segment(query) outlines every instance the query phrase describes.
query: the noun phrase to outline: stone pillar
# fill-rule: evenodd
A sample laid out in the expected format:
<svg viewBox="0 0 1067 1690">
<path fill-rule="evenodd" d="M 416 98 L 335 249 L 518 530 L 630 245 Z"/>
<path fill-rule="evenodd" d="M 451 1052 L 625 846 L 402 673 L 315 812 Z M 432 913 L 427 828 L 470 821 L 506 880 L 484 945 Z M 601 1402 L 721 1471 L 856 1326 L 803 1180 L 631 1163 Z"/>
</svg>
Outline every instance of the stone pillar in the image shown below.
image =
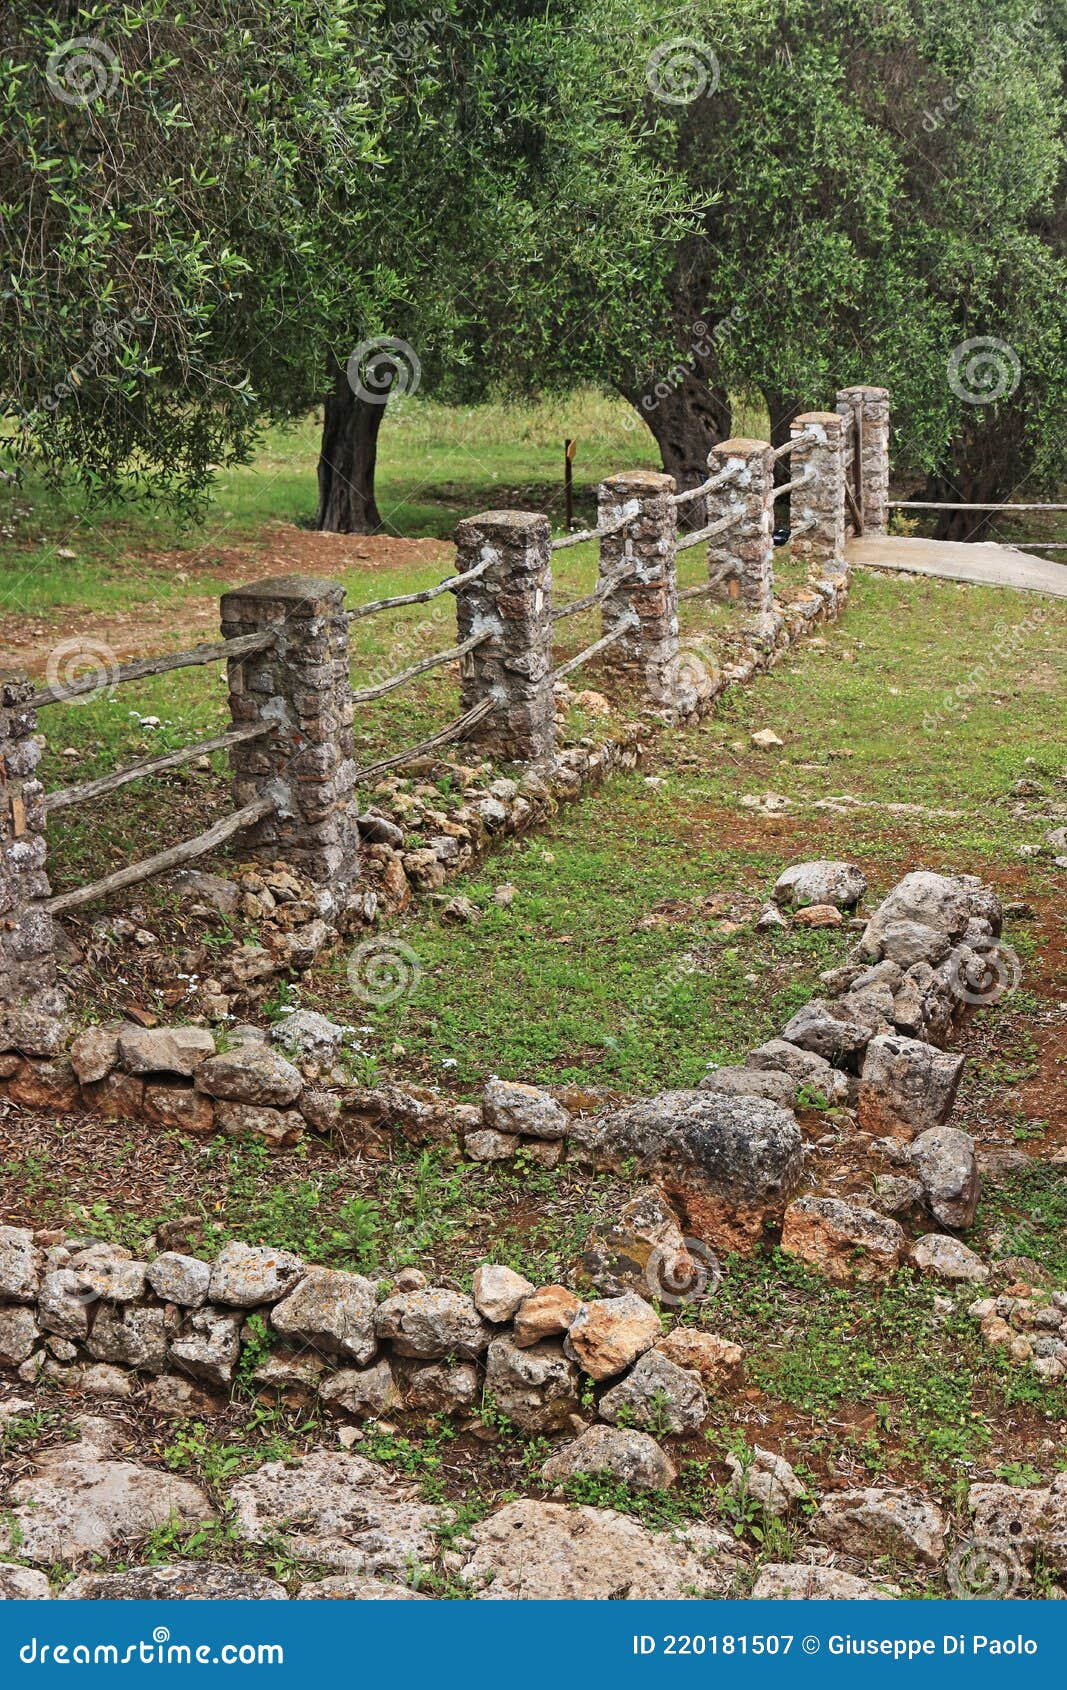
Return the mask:
<svg viewBox="0 0 1067 1690">
<path fill-rule="evenodd" d="M 885 535 L 887 530 L 890 466 L 889 462 L 890 416 L 889 391 L 884 387 L 856 386 L 840 391 L 837 395 L 837 411 L 843 415 L 860 414 L 862 436 L 861 465 L 863 496 L 864 533 L 868 535 Z"/>
<path fill-rule="evenodd" d="M 46 872 L 46 845 L 43 788 L 35 773 L 42 753 L 35 739 L 36 715 L 28 703 L 35 688 L 22 680 L 0 680 L 0 1006 L 35 1002 L 51 1012 L 61 1008 L 61 996 L 56 989 L 55 924 L 43 905 L 51 893 Z"/>
<path fill-rule="evenodd" d="M 806 485 L 795 489 L 790 496 L 791 527 L 795 537 L 790 543 L 794 555 L 818 562 L 828 562 L 843 557 L 845 538 L 844 448 L 844 418 L 838 413 L 813 413 L 800 414 L 791 424 L 791 434 L 794 439 L 810 431 L 812 438 L 802 438 L 789 456 L 790 478 L 796 480 L 806 473 L 811 476 Z"/>
<path fill-rule="evenodd" d="M 721 535 L 709 540 L 707 558 L 709 580 L 716 589 L 713 597 L 727 601 L 737 600 L 766 614 L 772 609 L 774 588 L 773 557 L 773 508 L 774 456 L 770 443 L 738 437 L 715 446 L 709 457 L 709 475 L 731 468 L 736 473 L 722 488 L 713 490 L 707 498 L 706 525 L 711 525 L 727 515 L 740 511 L 739 519 Z"/>
<path fill-rule="evenodd" d="M 228 662 L 231 713 L 235 727 L 262 720 L 271 723 L 273 734 L 231 748 L 235 800 L 240 807 L 263 795 L 276 799 L 278 808 L 243 835 L 242 848 L 249 856 L 268 862 L 283 858 L 300 874 L 334 893 L 336 910 L 343 908 L 346 892 L 359 875 L 357 812 L 354 775 L 348 624 L 343 609 L 344 589 L 339 582 L 291 575 L 268 579 L 225 593 L 220 603 L 224 639 L 271 631 L 276 638 L 268 649 Z"/>
<path fill-rule="evenodd" d="M 604 662 L 615 670 L 633 675 L 655 705 L 674 708 L 678 663 L 677 580 L 675 562 L 677 511 L 671 499 L 676 484 L 672 476 L 654 472 L 637 471 L 608 478 L 598 489 L 598 526 L 607 527 L 632 511 L 626 526 L 600 540 L 599 574 L 601 584 L 617 574 L 625 577 L 602 598 L 602 633 L 610 633 L 624 618 L 633 622 L 633 628 L 604 652 Z"/>
<path fill-rule="evenodd" d="M 552 758 L 555 735 L 555 711 L 552 687 L 552 591 L 550 525 L 547 516 L 522 512 L 487 512 L 462 521 L 456 529 L 457 572 L 466 572 L 484 560 L 487 566 L 479 579 L 456 591 L 459 641 L 489 629 L 491 637 L 463 658 L 461 674 L 461 705 L 464 712 L 490 697 L 498 707 L 475 726 L 467 738 L 503 760 L 533 764 Z"/>
</svg>

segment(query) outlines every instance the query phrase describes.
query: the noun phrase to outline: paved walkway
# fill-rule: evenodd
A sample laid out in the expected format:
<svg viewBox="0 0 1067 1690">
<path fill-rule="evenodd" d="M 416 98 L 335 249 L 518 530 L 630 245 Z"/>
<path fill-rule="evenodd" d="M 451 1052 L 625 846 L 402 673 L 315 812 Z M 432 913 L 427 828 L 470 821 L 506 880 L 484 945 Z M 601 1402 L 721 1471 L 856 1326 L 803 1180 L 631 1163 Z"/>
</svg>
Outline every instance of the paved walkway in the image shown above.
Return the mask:
<svg viewBox="0 0 1067 1690">
<path fill-rule="evenodd" d="M 973 543 L 943 542 L 911 537 L 865 537 L 850 539 L 846 545 L 846 555 L 851 565 L 927 575 L 1036 592 L 1067 598 L 1067 564 L 1042 559 L 1010 546 L 989 542 Z"/>
</svg>

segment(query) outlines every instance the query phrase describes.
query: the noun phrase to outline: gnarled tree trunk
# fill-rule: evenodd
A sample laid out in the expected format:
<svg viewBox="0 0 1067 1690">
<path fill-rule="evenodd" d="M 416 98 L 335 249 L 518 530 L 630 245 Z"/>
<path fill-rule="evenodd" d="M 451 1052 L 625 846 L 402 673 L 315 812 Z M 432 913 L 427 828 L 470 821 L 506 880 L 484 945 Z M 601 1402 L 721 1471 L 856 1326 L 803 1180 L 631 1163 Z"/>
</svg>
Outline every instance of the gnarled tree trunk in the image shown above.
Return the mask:
<svg viewBox="0 0 1067 1690">
<path fill-rule="evenodd" d="M 383 524 L 375 499 L 375 476 L 377 439 L 385 409 L 385 403 L 371 403 L 359 397 L 350 386 L 345 368 L 330 356 L 332 390 L 325 401 L 322 438 L 318 466 L 319 501 L 316 526 L 320 531 L 362 534 L 376 532 Z"/>
<path fill-rule="evenodd" d="M 698 485 L 708 478 L 708 457 L 712 447 L 729 437 L 731 414 L 729 395 L 725 389 L 712 387 L 700 371 L 681 366 L 640 386 L 635 379 L 619 385 L 619 391 L 633 405 L 656 439 L 664 471 L 674 476 L 679 492 Z M 704 500 L 696 500 L 679 507 L 679 527 L 690 530 L 698 529 L 706 523 Z"/>
</svg>

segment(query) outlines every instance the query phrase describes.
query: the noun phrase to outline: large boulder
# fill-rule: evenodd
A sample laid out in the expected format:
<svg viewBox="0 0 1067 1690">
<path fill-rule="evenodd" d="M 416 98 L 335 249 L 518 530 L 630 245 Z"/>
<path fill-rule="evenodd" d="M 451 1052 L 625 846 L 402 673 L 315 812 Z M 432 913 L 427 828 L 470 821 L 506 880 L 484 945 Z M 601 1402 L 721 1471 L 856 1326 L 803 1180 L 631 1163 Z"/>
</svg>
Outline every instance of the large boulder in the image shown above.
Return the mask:
<svg viewBox="0 0 1067 1690">
<path fill-rule="evenodd" d="M 916 871 L 905 876 L 872 915 L 859 942 L 861 953 L 874 962 L 886 954 L 885 941 L 888 930 L 902 923 L 912 923 L 931 929 L 954 942 L 963 937 L 972 918 L 988 920 L 994 934 L 999 934 L 1002 920 L 1001 908 L 995 893 L 974 876 L 945 876 L 925 871 Z"/>
<path fill-rule="evenodd" d="M 434 1559 L 437 1551 L 437 1534 L 450 1518 L 446 1509 L 420 1501 L 414 1488 L 399 1483 L 380 1465 L 353 1454 L 319 1450 L 286 1462 L 269 1462 L 235 1484 L 230 1495 L 236 1535 L 250 1542 L 282 1547 L 292 1556 L 358 1573 L 394 1572 L 399 1575 Z"/>
<path fill-rule="evenodd" d="M 542 1469 L 542 1477 L 547 1484 L 562 1488 L 570 1479 L 583 1475 L 606 1475 L 633 1490 L 665 1490 L 672 1484 L 677 1476 L 675 1467 L 654 1439 L 645 1432 L 597 1424 L 549 1457 Z"/>
<path fill-rule="evenodd" d="M 605 1510 L 525 1499 L 510 1503 L 471 1530 L 473 1552 L 458 1576 L 481 1600 L 661 1600 L 700 1599 L 725 1595 L 739 1564 L 728 1534 L 700 1524 L 654 1534 L 629 1516 Z"/>
<path fill-rule="evenodd" d="M 634 1161 L 681 1208 L 688 1233 L 713 1250 L 751 1252 L 760 1239 L 768 1219 L 777 1219 L 800 1176 L 803 1158 L 800 1130 L 795 1117 L 780 1106 L 759 1098 L 730 1096 L 696 1090 L 671 1092 L 577 1123 L 588 1151 L 597 1162 L 611 1167 Z"/>
<path fill-rule="evenodd" d="M 941 1225 L 955 1229 L 966 1229 L 974 1220 L 980 1188 L 974 1141 L 968 1133 L 946 1126 L 928 1128 L 916 1138 L 911 1147 L 912 1161 L 924 1189 L 930 1210 Z"/>
<path fill-rule="evenodd" d="M 817 860 L 790 866 L 780 875 L 773 889 L 773 898 L 779 905 L 797 908 L 807 906 L 834 906 L 839 909 L 852 909 L 867 893 L 867 881 L 861 870 L 854 864 L 828 860 Z"/>
<path fill-rule="evenodd" d="M 902 1263 L 907 1243 L 900 1224 L 870 1208 L 831 1197 L 808 1196 L 797 1200 L 786 1210 L 781 1242 L 782 1252 L 801 1258 L 838 1283 L 884 1279 Z"/>
<path fill-rule="evenodd" d="M 926 1276 L 957 1284 L 982 1283 L 989 1279 L 991 1271 L 978 1255 L 959 1240 L 949 1235 L 932 1233 L 921 1236 L 912 1246 L 911 1257 L 915 1265 Z"/>
<path fill-rule="evenodd" d="M 566 1355 L 558 1342 L 547 1339 L 521 1348 L 502 1333 L 489 1344 L 486 1368 L 486 1392 L 500 1412 L 522 1432 L 529 1434 L 564 1430 L 579 1407 L 580 1374 L 577 1365 Z"/>
<path fill-rule="evenodd" d="M 868 1044 L 861 1074 L 858 1104 L 859 1125 L 876 1135 L 906 1138 L 947 1121 L 955 1103 L 965 1058 L 942 1051 L 923 1041 L 895 1033 L 875 1037 Z"/>
</svg>

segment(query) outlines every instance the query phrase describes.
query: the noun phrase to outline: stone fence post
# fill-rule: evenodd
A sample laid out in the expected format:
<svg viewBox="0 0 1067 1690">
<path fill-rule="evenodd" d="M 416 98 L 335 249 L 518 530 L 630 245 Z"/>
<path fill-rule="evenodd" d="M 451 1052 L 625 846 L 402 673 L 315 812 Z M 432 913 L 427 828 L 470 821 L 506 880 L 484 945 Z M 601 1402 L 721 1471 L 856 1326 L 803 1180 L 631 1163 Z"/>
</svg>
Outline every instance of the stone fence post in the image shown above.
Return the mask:
<svg viewBox="0 0 1067 1690">
<path fill-rule="evenodd" d="M 837 411 L 844 416 L 857 416 L 861 433 L 860 469 L 864 534 L 883 535 L 887 532 L 889 481 L 890 406 L 888 389 L 882 387 L 855 386 L 840 391 L 837 395 Z"/>
<path fill-rule="evenodd" d="M 706 524 L 711 525 L 725 516 L 740 512 L 739 519 L 720 536 L 709 539 L 707 557 L 708 577 L 716 590 L 712 597 L 728 601 L 737 600 L 766 614 L 773 608 L 774 581 L 773 562 L 773 516 L 774 452 L 769 442 L 734 437 L 714 447 L 708 461 L 710 475 L 731 467 L 735 472 L 731 480 L 708 494 Z"/>
<path fill-rule="evenodd" d="M 457 572 L 465 572 L 484 562 L 484 573 L 456 593 L 459 642 L 488 629 L 491 637 L 464 657 L 461 673 L 461 707 L 465 712 L 490 697 L 498 707 L 474 727 L 467 739 L 507 761 L 532 764 L 551 759 L 555 738 L 555 708 L 552 687 L 552 581 L 549 519 L 546 515 L 506 511 L 484 513 L 462 521 L 456 529 Z"/>
<path fill-rule="evenodd" d="M 794 555 L 816 562 L 828 562 L 842 557 L 845 541 L 844 443 L 844 418 L 837 412 L 812 412 L 797 416 L 790 425 L 793 439 L 810 434 L 812 438 L 800 438 L 789 459 L 792 480 L 808 475 L 807 483 L 791 492 L 791 528 L 795 536 L 790 543 Z"/>
<path fill-rule="evenodd" d="M 343 610 L 344 589 L 339 582 L 291 575 L 267 579 L 225 593 L 221 602 L 222 634 L 227 639 L 270 631 L 275 643 L 265 650 L 228 661 L 229 703 L 235 727 L 260 721 L 271 724 L 272 734 L 233 746 L 231 753 L 235 800 L 240 807 L 264 795 L 276 801 L 277 808 L 243 835 L 243 850 L 259 861 L 287 860 L 300 874 L 334 893 L 336 910 L 342 909 L 346 892 L 359 877 L 357 810 L 354 775 L 348 623 Z"/>
<path fill-rule="evenodd" d="M 624 617 L 633 621 L 632 629 L 604 652 L 604 662 L 613 669 L 634 676 L 655 705 L 671 708 L 675 702 L 678 650 L 677 579 L 675 561 L 677 511 L 670 497 L 676 489 L 673 476 L 655 472 L 636 471 L 607 478 L 598 489 L 598 527 L 616 523 L 631 509 L 633 514 L 623 527 L 601 539 L 599 561 L 600 586 L 616 575 L 626 577 L 606 591 L 601 603 L 602 633 L 609 634 Z"/>
<path fill-rule="evenodd" d="M 46 872 L 46 845 L 43 788 L 35 773 L 42 753 L 35 739 L 37 716 L 28 704 L 35 688 L 23 680 L 0 680 L 0 1007 L 34 1001 L 50 1011 L 62 1007 L 56 987 L 55 926 L 43 903 L 51 895 Z"/>
</svg>

